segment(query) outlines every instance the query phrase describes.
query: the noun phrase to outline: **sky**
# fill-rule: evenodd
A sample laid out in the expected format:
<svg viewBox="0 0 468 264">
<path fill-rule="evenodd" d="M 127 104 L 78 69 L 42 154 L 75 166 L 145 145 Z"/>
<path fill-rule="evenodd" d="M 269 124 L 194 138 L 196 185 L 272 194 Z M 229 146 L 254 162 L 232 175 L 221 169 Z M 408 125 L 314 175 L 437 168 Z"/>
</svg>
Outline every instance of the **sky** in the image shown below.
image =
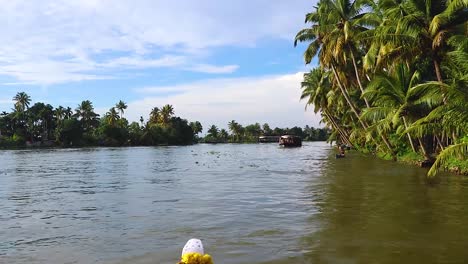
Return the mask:
<svg viewBox="0 0 468 264">
<path fill-rule="evenodd" d="M 271 127 L 313 126 L 318 127 L 320 118 L 310 110 L 305 111 L 305 102 L 300 100 L 302 74 L 312 67 L 304 65 L 302 57 L 305 45 L 293 46 L 293 39 L 298 30 L 304 27 L 304 15 L 313 8 L 315 0 L 242 0 L 230 1 L 208 0 L 46 0 L 36 1 L 0 0 L 0 105 L 0 111 L 10 111 L 13 105 L 12 99 L 15 94 L 23 91 L 31 96 L 33 102 L 46 102 L 56 107 L 60 105 L 75 108 L 82 100 L 91 100 L 97 112 L 103 114 L 121 99 L 129 105 L 123 117 L 135 122 L 142 116 L 146 119 L 152 108 L 170 104 L 174 107 L 176 114 L 191 121 L 199 120 L 205 128 L 213 124 L 224 129 L 229 121 L 234 120 L 242 124 L 259 123 L 269 123 Z"/>
</svg>

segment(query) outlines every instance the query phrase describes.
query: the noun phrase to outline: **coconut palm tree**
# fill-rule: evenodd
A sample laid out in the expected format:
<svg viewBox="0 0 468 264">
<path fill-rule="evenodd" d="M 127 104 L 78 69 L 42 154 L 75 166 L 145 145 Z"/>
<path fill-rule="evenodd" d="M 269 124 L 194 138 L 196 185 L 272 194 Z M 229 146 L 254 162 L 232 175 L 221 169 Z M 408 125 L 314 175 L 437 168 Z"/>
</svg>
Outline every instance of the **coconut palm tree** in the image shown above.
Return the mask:
<svg viewBox="0 0 468 264">
<path fill-rule="evenodd" d="M 226 141 L 227 140 L 229 136 L 228 132 L 224 129 L 221 129 L 219 133 L 219 137 L 224 141 Z"/>
<path fill-rule="evenodd" d="M 420 0 L 392 1 L 382 1 L 381 5 L 390 22 L 383 25 L 377 30 L 374 41 L 389 48 L 381 49 L 379 56 L 390 60 L 399 58 L 408 61 L 414 61 L 415 58 L 428 58 L 432 61 L 437 81 L 442 83 L 444 78 L 442 73 L 441 64 L 446 56 L 446 48 L 448 40 L 451 36 L 458 34 L 466 34 L 466 23 L 468 20 L 468 1 L 464 0 L 450 0 L 432 1 Z"/>
<path fill-rule="evenodd" d="M 150 114 L 150 118 L 149 122 L 153 124 L 155 124 L 159 123 L 161 112 L 159 108 L 158 107 L 155 107 L 151 110 Z"/>
<path fill-rule="evenodd" d="M 58 121 L 64 120 L 63 119 L 65 115 L 65 108 L 62 106 L 60 106 L 56 108 L 54 112 L 55 112 L 55 116 Z"/>
<path fill-rule="evenodd" d="M 165 104 L 161 110 L 161 114 L 160 116 L 161 120 L 161 123 L 166 126 L 169 124 L 171 118 L 174 114 L 174 110 L 172 105 L 166 104 L 166 106 Z"/>
<path fill-rule="evenodd" d="M 389 131 L 401 125 L 405 132 L 413 122 L 420 117 L 414 115 L 420 108 L 417 107 L 417 102 L 418 96 L 415 96 L 413 88 L 420 82 L 421 78 L 420 73 L 406 66 L 406 64 L 401 63 L 394 66 L 390 72 L 383 72 L 376 75 L 370 83 L 363 95 L 373 102 L 374 106 L 364 110 L 361 116 L 364 120 L 371 122 L 380 128 L 381 131 Z M 417 139 L 421 148 L 422 153 L 426 159 L 431 159 L 420 135 Z M 413 139 L 410 133 L 406 132 L 406 135 L 413 151 L 417 152 Z"/>
<path fill-rule="evenodd" d="M 203 130 L 203 128 L 200 122 L 198 121 L 194 121 L 196 122 L 190 122 L 189 126 L 191 127 L 193 132 L 195 135 L 201 133 Z"/>
<path fill-rule="evenodd" d="M 336 119 L 335 114 L 331 114 L 328 104 L 329 105 L 330 100 L 326 96 L 331 97 L 331 84 L 329 81 L 329 74 L 321 69 L 319 68 L 313 68 L 309 73 L 305 73 L 303 82 L 301 84 L 302 89 L 301 100 L 307 99 L 307 102 L 305 107 L 306 111 L 309 105 L 313 105 L 315 114 L 321 110 L 322 115 L 325 116 L 331 125 L 331 126 L 340 136 L 341 140 L 347 144 L 352 145 L 349 139 L 349 135 L 342 127 Z"/>
<path fill-rule="evenodd" d="M 121 118 L 122 117 L 123 117 L 124 112 L 127 108 L 127 107 L 126 103 L 121 100 L 116 104 L 115 108 L 118 110 L 119 110 Z"/>
<path fill-rule="evenodd" d="M 92 102 L 88 100 L 86 100 L 81 102 L 75 110 L 75 114 L 81 121 L 83 125 L 83 129 L 86 131 L 91 129 L 97 126 L 98 124 L 98 119 L 99 115 L 94 112 L 94 108 Z"/>
<path fill-rule="evenodd" d="M 208 129 L 207 133 L 208 131 L 208 136 L 215 138 L 218 138 L 219 130 L 215 125 L 213 125 Z"/>
<path fill-rule="evenodd" d="M 120 118 L 120 117 L 117 112 L 115 107 L 113 107 L 106 113 L 106 117 L 105 115 L 108 124 L 112 126 L 113 126 L 117 123 Z"/>
<path fill-rule="evenodd" d="M 306 14 L 306 23 L 312 23 L 311 27 L 300 31 L 296 36 L 295 45 L 299 42 L 310 41 L 309 45 L 305 52 L 304 57 L 306 64 L 310 63 L 313 57 L 318 56 L 320 66 L 327 70 L 329 68 L 335 77 L 332 87 L 338 87 L 349 107 L 354 114 L 357 121 L 366 131 L 369 127 L 360 117 L 359 101 L 353 96 L 354 92 L 349 87 L 353 84 L 349 80 L 349 66 L 347 65 L 346 50 L 353 52 L 354 45 L 350 38 L 352 30 L 347 30 L 352 27 L 361 31 L 367 30 L 359 24 L 361 19 L 365 15 L 360 13 L 360 5 L 365 1 L 359 1 L 351 2 L 347 0 L 321 0 L 313 13 Z M 396 159 L 396 154 L 390 142 L 384 133 L 377 133 L 392 156 Z M 359 78 L 356 61 L 353 63 L 355 75 Z M 369 136 L 373 138 L 373 133 L 368 133 Z M 365 102 L 367 107 L 371 106 Z"/>
<path fill-rule="evenodd" d="M 228 128 L 232 133 L 235 137 L 237 142 L 238 141 L 239 141 L 242 131 L 243 130 L 241 125 L 234 120 L 233 120 L 228 123 Z"/>
<path fill-rule="evenodd" d="M 73 111 L 71 107 L 67 107 L 64 111 L 64 118 L 66 119 L 70 119 L 72 117 L 73 113 Z"/>
<path fill-rule="evenodd" d="M 30 96 L 28 95 L 24 92 L 18 92 L 13 98 L 13 99 L 15 102 L 15 110 L 18 112 L 23 112 L 29 107 L 31 100 Z"/>
</svg>

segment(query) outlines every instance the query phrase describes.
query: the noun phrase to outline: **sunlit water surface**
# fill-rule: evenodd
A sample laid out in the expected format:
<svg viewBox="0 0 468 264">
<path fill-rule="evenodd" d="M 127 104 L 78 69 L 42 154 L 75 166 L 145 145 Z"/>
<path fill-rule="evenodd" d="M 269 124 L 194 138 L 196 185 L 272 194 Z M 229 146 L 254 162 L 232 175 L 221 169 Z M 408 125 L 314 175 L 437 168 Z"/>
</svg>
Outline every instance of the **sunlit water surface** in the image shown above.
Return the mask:
<svg viewBox="0 0 468 264">
<path fill-rule="evenodd" d="M 186 240 L 193 237 L 201 238 L 208 253 L 212 254 L 216 263 L 462 263 L 468 261 L 468 178 L 444 174 L 436 184 L 425 182 L 423 169 L 381 160 L 351 152 L 345 159 L 334 159 L 334 149 L 324 143 L 306 143 L 302 148 L 282 149 L 275 144 L 231 145 L 198 145 L 183 147 L 128 148 L 100 148 L 0 151 L 0 263 L 56 264 L 67 263 L 139 264 L 162 263 L 175 263 Z"/>
</svg>

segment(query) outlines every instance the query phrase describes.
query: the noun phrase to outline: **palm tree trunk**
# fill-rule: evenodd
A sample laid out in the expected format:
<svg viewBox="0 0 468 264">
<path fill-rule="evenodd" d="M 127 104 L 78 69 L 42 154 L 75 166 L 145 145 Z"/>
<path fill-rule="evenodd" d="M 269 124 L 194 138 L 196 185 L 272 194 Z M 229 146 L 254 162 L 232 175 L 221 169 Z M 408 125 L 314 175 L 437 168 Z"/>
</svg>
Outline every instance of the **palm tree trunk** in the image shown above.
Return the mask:
<svg viewBox="0 0 468 264">
<path fill-rule="evenodd" d="M 342 137 L 345 142 L 351 146 L 354 145 L 350 142 L 349 137 L 345 131 L 340 127 L 334 119 L 328 112 L 325 108 L 324 113 L 327 117 L 332 125 Z"/>
<path fill-rule="evenodd" d="M 413 151 L 414 152 L 416 153 L 417 151 L 415 147 L 410 134 L 408 132 L 407 134 L 408 138 Z M 406 123 L 406 119 L 403 115 L 402 119 L 405 127 L 405 130 L 409 129 L 408 128 L 407 121 Z"/>
<path fill-rule="evenodd" d="M 351 109 L 358 119 L 358 120 L 362 126 L 362 127 L 366 129 L 367 127 L 363 121 L 359 118 L 360 116 L 359 112 L 356 107 L 355 107 L 341 81 L 342 80 L 340 80 L 335 67 L 332 62 L 331 67 L 333 72 L 339 88 L 344 97 Z"/>
<path fill-rule="evenodd" d="M 352 102 L 343 85 L 340 80 L 335 67 L 333 63 L 331 65 L 332 70 L 337 81 L 339 87 L 348 104 L 358 119 L 358 120 L 364 129 L 367 129 L 368 127 L 360 118 L 359 112 Z M 382 139 L 392 155 L 394 160 L 396 160 L 396 154 L 387 138 L 381 133 L 379 133 Z"/>
<path fill-rule="evenodd" d="M 422 142 L 421 138 L 418 137 L 418 139 L 421 149 L 422 153 L 426 160 L 430 160 L 430 156 L 428 155 L 425 147 L 423 142 Z"/>
<path fill-rule="evenodd" d="M 438 82 L 443 83 L 442 74 L 441 76 L 441 71 L 439 63 L 437 59 L 433 58 L 433 62 L 436 74 L 436 75 Z M 446 93 L 445 89 L 441 87 L 443 97 L 443 101 L 444 105 L 447 104 L 446 99 Z"/>
<path fill-rule="evenodd" d="M 441 140 L 438 135 L 435 135 L 436 139 L 438 144 L 441 149 L 442 152 L 444 149 L 444 147 L 441 141 Z"/>
<path fill-rule="evenodd" d="M 356 77 L 359 87 L 361 91 L 361 96 L 364 92 L 364 90 L 361 82 L 360 79 L 358 71 L 357 66 L 354 55 L 353 51 L 350 49 L 351 56 L 355 72 Z M 370 107 L 369 103 L 366 98 L 363 98 L 368 109 Z"/>
</svg>

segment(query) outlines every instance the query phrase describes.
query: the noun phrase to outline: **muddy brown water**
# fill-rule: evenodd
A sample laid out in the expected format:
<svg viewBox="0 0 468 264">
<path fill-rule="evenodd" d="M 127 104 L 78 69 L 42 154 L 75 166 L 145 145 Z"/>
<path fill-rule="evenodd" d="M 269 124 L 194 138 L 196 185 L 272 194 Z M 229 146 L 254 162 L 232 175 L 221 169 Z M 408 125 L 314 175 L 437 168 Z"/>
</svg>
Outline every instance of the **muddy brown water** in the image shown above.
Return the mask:
<svg viewBox="0 0 468 264">
<path fill-rule="evenodd" d="M 195 236 L 203 240 L 206 251 L 214 257 L 215 263 L 440 263 L 468 263 L 468 178 L 443 173 L 437 183 L 428 183 L 424 177 L 425 169 L 381 160 L 352 152 L 343 159 L 334 159 L 335 150 L 325 143 L 304 143 L 302 148 L 283 149 L 274 144 L 232 145 L 199 145 L 179 147 L 55 149 L 0 151 L 0 263 L 56 264 L 69 263 L 136 264 L 175 263 L 186 240 Z"/>
</svg>

